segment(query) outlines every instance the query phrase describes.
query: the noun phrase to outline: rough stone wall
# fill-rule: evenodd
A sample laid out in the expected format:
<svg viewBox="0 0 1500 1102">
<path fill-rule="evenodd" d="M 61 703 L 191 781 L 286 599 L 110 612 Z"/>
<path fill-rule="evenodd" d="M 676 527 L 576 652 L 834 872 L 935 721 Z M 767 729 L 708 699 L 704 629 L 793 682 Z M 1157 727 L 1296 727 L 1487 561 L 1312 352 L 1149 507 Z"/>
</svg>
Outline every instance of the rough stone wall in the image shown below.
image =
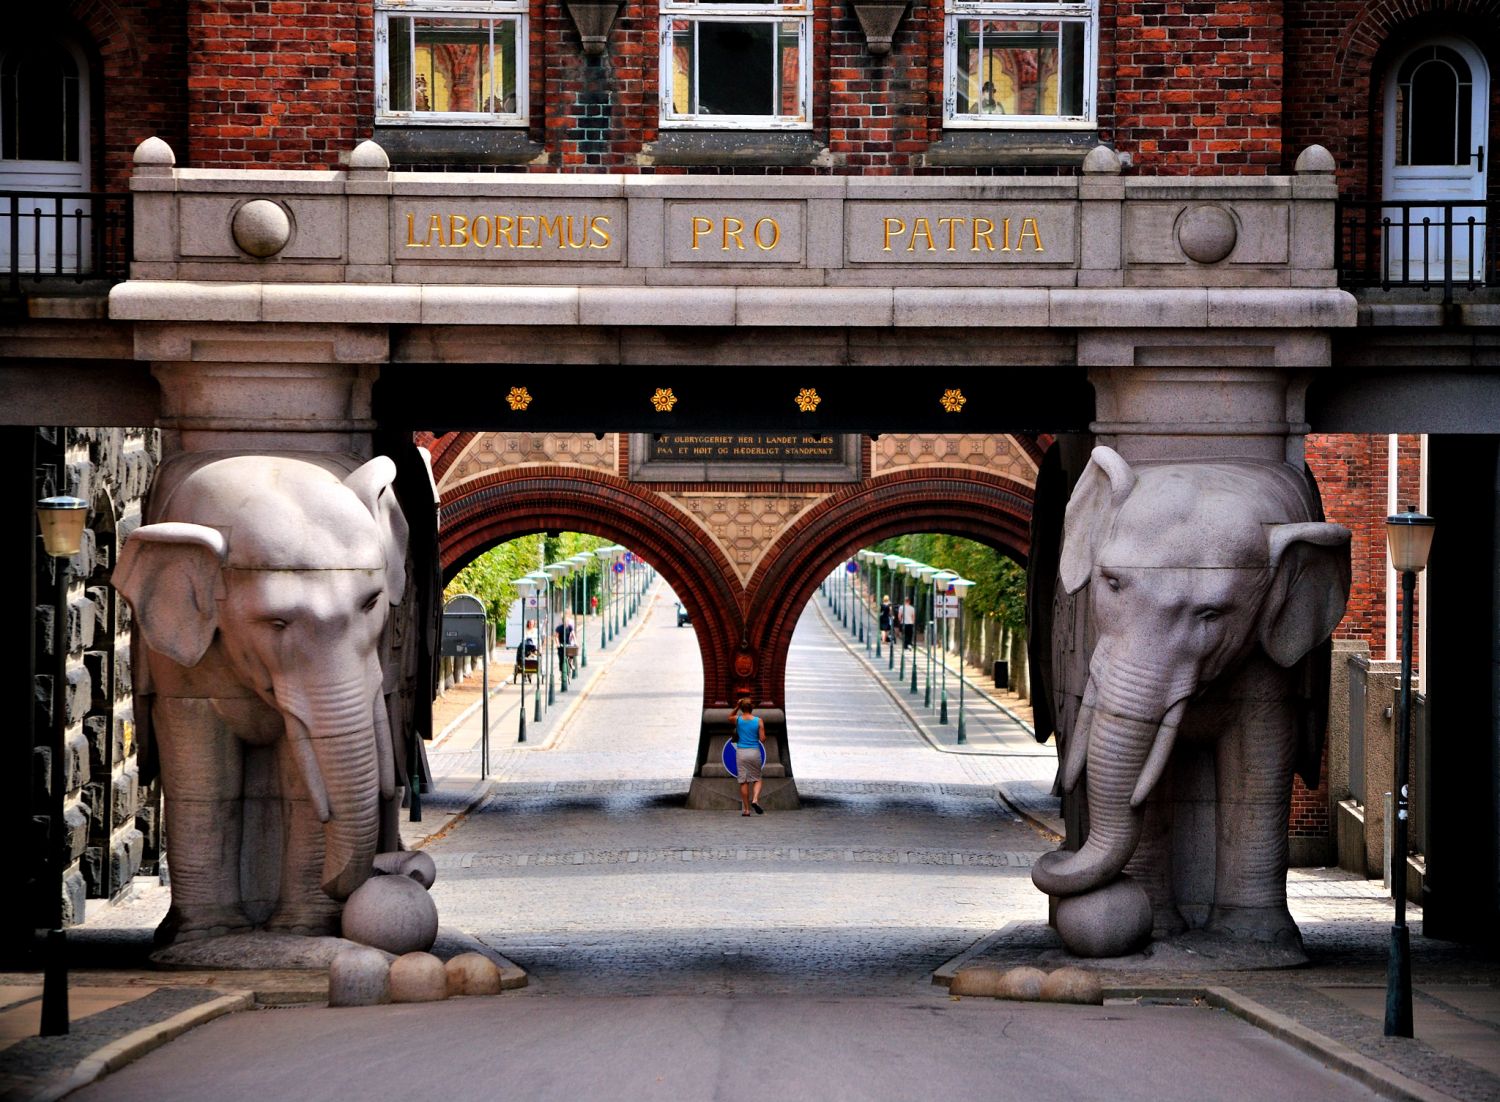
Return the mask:
<svg viewBox="0 0 1500 1102">
<path fill-rule="evenodd" d="M 140 521 L 143 500 L 159 458 L 159 434 L 154 430 L 104 429 L 43 430 L 39 430 L 38 495 L 69 494 L 91 502 L 91 514 L 79 554 L 71 560 L 67 623 L 58 631 L 54 622 L 52 561 L 38 553 L 33 751 L 33 819 L 42 833 L 50 813 L 50 773 L 55 646 L 63 645 L 67 653 L 65 776 L 65 814 L 71 864 L 65 879 L 65 919 L 70 924 L 83 919 L 83 899 L 115 897 L 143 867 L 153 868 L 160 852 L 160 799 L 157 787 L 143 784 L 132 702 L 129 609 L 108 583 L 118 544 Z M 41 844 L 29 848 L 44 862 L 49 851 Z"/>
<path fill-rule="evenodd" d="M 1182 0 L 1105 0 L 1101 7 L 1100 130 L 1120 151 L 1130 153 L 1140 171 L 1165 175 L 1241 175 L 1279 172 L 1282 164 L 1283 3 L 1258 0 L 1219 3 Z"/>
<path fill-rule="evenodd" d="M 1383 72 L 1401 46 L 1435 33 L 1455 33 L 1471 39 L 1487 54 L 1493 74 L 1500 59 L 1493 50 L 1500 39 L 1500 0 L 1312 0 L 1287 6 L 1287 157 L 1314 141 L 1329 148 L 1338 163 L 1340 193 L 1351 198 L 1379 198 L 1384 124 Z M 1500 117 L 1500 81 L 1491 80 L 1491 118 Z M 1500 197 L 1500 180 L 1490 173 L 1491 198 Z"/>
<path fill-rule="evenodd" d="M 188 158 L 193 167 L 332 167 L 372 130 L 374 103 L 373 7 L 369 0 L 189 0 L 187 11 L 190 104 Z"/>
</svg>

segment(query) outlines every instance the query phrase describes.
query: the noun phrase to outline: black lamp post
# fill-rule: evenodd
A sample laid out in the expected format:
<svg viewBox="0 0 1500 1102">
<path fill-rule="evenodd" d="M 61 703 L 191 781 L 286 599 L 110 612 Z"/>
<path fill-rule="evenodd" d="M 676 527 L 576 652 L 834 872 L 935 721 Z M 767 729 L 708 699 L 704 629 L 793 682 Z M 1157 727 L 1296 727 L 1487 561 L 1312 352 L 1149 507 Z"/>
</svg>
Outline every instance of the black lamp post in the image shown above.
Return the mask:
<svg viewBox="0 0 1500 1102">
<path fill-rule="evenodd" d="M 1401 627 L 1401 681 L 1397 721 L 1395 767 L 1395 812 L 1390 859 L 1394 906 L 1394 921 L 1391 932 L 1384 1034 L 1388 1036 L 1413 1037 L 1412 998 L 1409 932 L 1405 921 L 1406 899 L 1406 859 L 1410 807 L 1409 782 L 1413 603 L 1417 573 L 1425 569 L 1434 533 L 1434 520 L 1410 505 L 1405 512 L 1387 517 L 1387 537 L 1393 568 L 1401 573 L 1403 593 Z"/>
<path fill-rule="evenodd" d="M 77 497 L 58 496 L 39 500 L 36 508 L 45 551 L 52 559 L 54 580 L 53 655 L 55 659 L 52 694 L 52 733 L 50 756 L 50 855 L 53 868 L 49 883 L 51 902 L 44 951 L 44 982 L 40 1036 L 66 1035 L 69 1031 L 67 941 L 64 920 L 65 878 L 70 856 L 65 817 L 65 762 L 67 725 L 68 588 L 70 572 L 68 559 L 79 552 L 88 512 L 87 502 Z"/>
</svg>

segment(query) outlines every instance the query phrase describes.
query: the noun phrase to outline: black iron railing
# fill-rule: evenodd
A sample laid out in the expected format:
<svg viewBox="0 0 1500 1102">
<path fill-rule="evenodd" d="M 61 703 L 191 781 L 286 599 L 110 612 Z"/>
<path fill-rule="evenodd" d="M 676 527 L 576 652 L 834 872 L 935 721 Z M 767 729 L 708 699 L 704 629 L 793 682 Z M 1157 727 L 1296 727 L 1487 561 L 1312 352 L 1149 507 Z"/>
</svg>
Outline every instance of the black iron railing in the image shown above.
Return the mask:
<svg viewBox="0 0 1500 1102">
<path fill-rule="evenodd" d="M 1484 201 L 1452 202 L 1413 201 L 1406 202 L 1339 200 L 1338 209 L 1339 270 L 1341 286 L 1358 288 L 1416 288 L 1425 291 L 1440 290 L 1444 304 L 1452 301 L 1455 289 L 1470 290 L 1500 285 L 1500 270 L 1487 243 L 1487 229 L 1497 204 Z"/>
<path fill-rule="evenodd" d="M 90 281 L 116 282 L 127 278 L 131 246 L 130 195 L 123 193 L 20 191 L 0 190 L 0 272 L 4 273 L 8 295 L 34 292 L 63 281 L 81 284 Z"/>
</svg>

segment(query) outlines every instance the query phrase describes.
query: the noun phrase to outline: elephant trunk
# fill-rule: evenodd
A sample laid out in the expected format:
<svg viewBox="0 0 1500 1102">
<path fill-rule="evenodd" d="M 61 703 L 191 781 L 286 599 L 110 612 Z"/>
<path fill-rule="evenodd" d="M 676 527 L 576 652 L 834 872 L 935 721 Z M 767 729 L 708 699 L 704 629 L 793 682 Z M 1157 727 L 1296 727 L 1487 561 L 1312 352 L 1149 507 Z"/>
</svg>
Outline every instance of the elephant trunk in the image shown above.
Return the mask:
<svg viewBox="0 0 1500 1102">
<path fill-rule="evenodd" d="M 1090 695 L 1095 703 L 1088 716 L 1088 725 L 1073 732 L 1074 740 L 1086 739 L 1087 790 L 1089 805 L 1089 835 L 1077 852 L 1058 851 L 1044 855 L 1033 869 L 1032 880 L 1041 891 L 1054 896 L 1074 896 L 1106 885 L 1120 873 L 1133 854 L 1141 836 L 1143 816 L 1140 806 L 1164 769 L 1186 705 L 1187 693 L 1180 696 L 1169 706 L 1151 703 L 1137 685 L 1150 685 L 1154 679 L 1135 679 L 1133 685 L 1107 678 L 1101 683 L 1091 678 Z"/>
<path fill-rule="evenodd" d="M 344 900 L 370 876 L 378 841 L 380 775 L 370 695 L 366 682 L 359 681 L 309 689 L 295 703 L 279 693 L 286 707 L 287 734 L 314 807 L 324 826 L 325 847 L 321 887 L 332 899 Z"/>
</svg>

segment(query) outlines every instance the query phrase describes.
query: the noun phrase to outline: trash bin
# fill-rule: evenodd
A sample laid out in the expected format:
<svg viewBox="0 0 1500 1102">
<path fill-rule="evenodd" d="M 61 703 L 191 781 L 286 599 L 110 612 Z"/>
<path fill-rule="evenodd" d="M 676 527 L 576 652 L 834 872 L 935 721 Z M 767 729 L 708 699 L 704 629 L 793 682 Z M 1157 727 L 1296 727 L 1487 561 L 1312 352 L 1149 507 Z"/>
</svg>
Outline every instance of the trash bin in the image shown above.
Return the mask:
<svg viewBox="0 0 1500 1102">
<path fill-rule="evenodd" d="M 1007 660 L 996 660 L 993 665 L 993 677 L 995 687 L 1004 689 L 1009 687 L 1009 664 Z"/>
</svg>

